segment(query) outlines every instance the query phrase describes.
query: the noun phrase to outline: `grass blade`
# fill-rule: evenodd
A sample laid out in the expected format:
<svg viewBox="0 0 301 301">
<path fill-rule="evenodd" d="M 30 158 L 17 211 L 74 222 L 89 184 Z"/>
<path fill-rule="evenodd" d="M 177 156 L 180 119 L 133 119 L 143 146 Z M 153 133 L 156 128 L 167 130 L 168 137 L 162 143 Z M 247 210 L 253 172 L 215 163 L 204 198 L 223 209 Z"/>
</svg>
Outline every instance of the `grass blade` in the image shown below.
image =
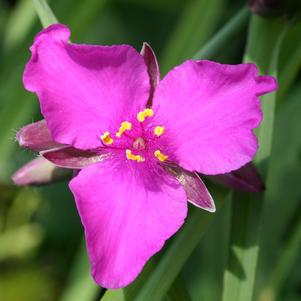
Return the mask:
<svg viewBox="0 0 301 301">
<path fill-rule="evenodd" d="M 286 39 L 286 42 L 289 46 L 292 45 L 287 51 L 282 54 L 283 61 L 285 62 L 279 78 L 279 87 L 278 100 L 282 100 L 286 93 L 297 76 L 301 66 L 301 42 L 299 38 L 301 29 L 301 24 L 300 19 L 293 27 L 291 31 L 288 35 L 288 39 Z"/>
<path fill-rule="evenodd" d="M 232 219 L 228 260 L 224 276 L 224 280 L 223 301 L 251 301 L 253 297 L 255 277 L 259 247 L 259 236 L 262 206 L 264 199 L 264 195 L 256 196 L 249 194 L 234 193 L 232 201 Z M 246 61 L 251 61 L 256 63 L 265 73 L 277 76 L 278 59 L 281 46 L 284 38 L 289 26 L 277 21 L 266 20 L 254 15 L 251 20 L 248 45 L 245 56 Z M 258 134 L 259 143 L 260 147 L 256 157 L 255 162 L 260 170 L 264 179 L 267 180 L 268 170 L 268 163 L 270 156 L 271 150 L 274 116 L 276 95 L 273 93 L 263 97 L 262 108 L 264 116 L 264 120 L 260 127 Z M 273 49 L 272 56 L 270 54 L 270 49 Z"/>
<path fill-rule="evenodd" d="M 175 301 L 173 300 L 182 301 L 191 301 L 191 298 L 188 291 L 187 290 L 184 283 L 180 276 L 178 276 L 173 283 L 165 299 L 167 301 Z"/>
<path fill-rule="evenodd" d="M 214 215 L 203 212 L 193 207 L 190 212 L 189 217 L 185 224 L 169 247 L 157 266 L 134 300 L 137 301 L 161 301 L 168 291 L 187 260 L 201 239 L 207 228 L 214 219 Z"/>
<path fill-rule="evenodd" d="M 22 0 L 17 2 L 16 6 L 9 16 L 5 29 L 3 45 L 5 51 L 7 52 L 14 48 L 18 45 L 24 40 L 35 21 L 36 20 L 36 16 L 32 2 L 27 0 Z"/>
<path fill-rule="evenodd" d="M 125 288 L 124 289 L 112 290 L 107 290 L 103 297 L 102 296 L 101 301 L 133 301 L 136 296 L 139 290 L 143 285 L 146 281 L 151 273 L 152 273 L 154 269 L 153 260 L 150 260 L 146 265 L 143 270 L 143 271 L 135 281 Z"/>
<path fill-rule="evenodd" d="M 56 17 L 49 6 L 46 0 L 33 0 L 33 2 L 35 9 L 44 28 L 45 28 L 52 24 L 59 23 Z"/>
<path fill-rule="evenodd" d="M 162 60 L 161 68 L 163 75 L 175 65 L 180 63 L 184 60 L 190 58 L 206 41 L 210 35 L 217 26 L 220 16 L 223 10 L 223 1 L 219 0 L 205 1 L 207 0 L 197 0 L 193 1 L 189 1 L 173 34 L 167 44 L 163 52 L 161 62 Z"/>
<path fill-rule="evenodd" d="M 270 279 L 266 288 L 262 292 L 258 300 L 261 301 L 268 300 L 272 301 L 277 300 L 278 293 L 280 290 L 282 285 L 288 277 L 290 272 L 291 268 L 296 261 L 299 255 L 301 243 L 301 219 L 299 221 L 286 245 L 284 246 L 282 251 L 281 256 L 277 261 L 276 266 L 275 266 Z"/>
<path fill-rule="evenodd" d="M 225 44 L 235 38 L 244 28 L 247 24 L 247 21 L 250 14 L 248 8 L 244 7 L 224 26 L 203 46 L 193 57 L 193 59 L 211 59 L 222 51 Z"/>
<path fill-rule="evenodd" d="M 96 296 L 100 291 L 100 287 L 95 284 L 90 274 L 90 266 L 86 251 L 85 241 L 84 240 L 80 246 L 77 256 L 74 261 L 72 268 L 68 285 L 66 287 L 60 300 L 63 301 L 86 300 L 95 300 Z"/>
</svg>

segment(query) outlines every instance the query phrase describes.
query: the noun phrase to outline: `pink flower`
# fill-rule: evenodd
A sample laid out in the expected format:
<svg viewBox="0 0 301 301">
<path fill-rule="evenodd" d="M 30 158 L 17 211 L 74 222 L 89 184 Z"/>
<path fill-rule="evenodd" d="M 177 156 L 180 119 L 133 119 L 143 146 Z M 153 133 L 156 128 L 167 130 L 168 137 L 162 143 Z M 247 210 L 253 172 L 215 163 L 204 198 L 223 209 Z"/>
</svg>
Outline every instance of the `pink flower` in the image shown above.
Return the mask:
<svg viewBox="0 0 301 301">
<path fill-rule="evenodd" d="M 276 90 L 276 80 L 269 76 L 259 76 L 254 64 L 224 65 L 208 61 L 188 61 L 170 71 L 161 82 L 157 61 L 150 47 L 145 43 L 141 54 L 128 45 L 102 46 L 79 45 L 68 43 L 70 32 L 65 25 L 53 25 L 38 34 L 31 49 L 32 56 L 24 72 L 24 84 L 26 89 L 38 95 L 42 112 L 47 122 L 38 123 L 43 129 L 39 142 L 45 140 L 45 146 L 33 143 L 32 148 L 42 152 L 43 156 L 58 166 L 81 170 L 69 183 L 84 227 L 93 276 L 97 283 L 106 288 L 116 288 L 126 286 L 137 276 L 148 259 L 162 248 L 166 240 L 180 228 L 187 214 L 187 199 L 199 207 L 212 212 L 215 208 L 212 198 L 195 171 L 209 175 L 225 173 L 237 169 L 253 159 L 258 147 L 256 138 L 252 131 L 260 123 L 262 116 L 258 96 Z M 20 145 L 29 146 L 23 133 L 19 137 Z"/>
</svg>

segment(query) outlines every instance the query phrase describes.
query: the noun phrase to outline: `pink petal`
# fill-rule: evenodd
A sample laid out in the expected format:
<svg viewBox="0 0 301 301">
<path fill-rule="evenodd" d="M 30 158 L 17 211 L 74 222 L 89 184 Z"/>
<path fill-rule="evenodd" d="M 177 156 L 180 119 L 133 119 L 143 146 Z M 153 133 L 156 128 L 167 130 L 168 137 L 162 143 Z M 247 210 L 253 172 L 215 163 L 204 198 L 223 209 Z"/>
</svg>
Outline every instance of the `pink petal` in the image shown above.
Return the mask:
<svg viewBox="0 0 301 301">
<path fill-rule="evenodd" d="M 31 49 L 33 55 L 26 67 L 23 78 L 24 85 L 29 91 L 37 93 L 40 101 L 42 112 L 46 120 L 54 140 L 64 144 L 72 145 L 80 149 L 90 149 L 100 146 L 99 136 L 107 130 L 111 121 L 130 110 L 130 112 L 137 112 L 145 107 L 149 96 L 150 84 L 146 66 L 142 56 L 134 49 L 128 45 L 114 46 L 98 46 L 69 44 L 70 31 L 65 25 L 56 24 L 49 27 L 38 34 Z"/>
<path fill-rule="evenodd" d="M 141 51 L 141 55 L 142 55 L 147 66 L 148 72 L 150 79 L 150 84 L 151 88 L 150 90 L 150 94 L 147 105 L 149 107 L 151 107 L 153 98 L 154 91 L 160 80 L 160 74 L 159 65 L 155 54 L 151 47 L 148 43 L 144 42 Z"/>
<path fill-rule="evenodd" d="M 70 183 L 70 187 L 74 195 L 79 213 L 85 230 L 88 252 L 90 259 L 93 277 L 97 283 L 106 288 L 117 288 L 126 286 L 137 276 L 148 259 L 162 248 L 166 240 L 174 234 L 182 225 L 187 213 L 187 204 L 185 192 L 179 183 L 172 177 L 167 174 L 161 175 L 144 172 L 140 170 L 132 172 L 123 168 L 124 166 L 116 165 L 113 160 L 108 159 L 100 163 L 84 168 Z"/>
<path fill-rule="evenodd" d="M 228 187 L 233 188 L 239 191 L 250 192 L 260 192 L 264 191 L 265 187 L 263 182 L 260 176 L 255 167 L 252 163 L 249 163 L 237 170 L 233 171 L 230 173 L 212 176 L 208 177 L 213 181 Z"/>
<path fill-rule="evenodd" d="M 169 128 L 170 135 L 174 146 L 179 165 L 188 170 L 200 172 L 204 174 L 216 174 L 228 172 L 239 168 L 251 160 L 257 151 L 257 140 L 252 130 L 258 126 L 262 118 L 262 114 L 258 96 L 275 90 L 277 86 L 275 79 L 269 76 L 258 76 L 256 67 L 252 64 L 225 65 L 207 61 L 188 61 L 173 69 L 160 83 L 155 91 L 154 102 L 154 109 L 162 120 L 166 120 L 166 128 Z"/>
<path fill-rule="evenodd" d="M 26 164 L 14 173 L 12 177 L 13 182 L 18 186 L 31 185 L 39 185 L 51 183 L 56 181 L 65 180 L 71 177 L 72 173 L 70 170 L 59 168 L 44 158 L 43 157 L 39 157 L 31 161 Z"/>
<path fill-rule="evenodd" d="M 191 172 L 187 171 L 182 168 L 178 167 L 167 167 L 166 170 L 170 172 L 180 182 L 184 189 L 186 193 L 189 202 L 198 207 L 207 211 L 211 212 L 215 212 L 216 208 L 212 197 L 206 187 L 204 183 L 196 172 Z"/>
<path fill-rule="evenodd" d="M 28 148 L 35 151 L 40 151 L 59 147 L 64 145 L 55 142 L 52 138 L 49 130 L 45 120 L 42 120 L 37 122 L 27 125 L 20 129 L 16 136 L 18 142 L 21 147 Z"/>
<path fill-rule="evenodd" d="M 86 166 L 102 161 L 102 160 L 109 155 L 105 153 L 96 152 L 89 151 L 85 151 L 73 148 L 74 147 L 64 147 L 66 148 L 61 148 L 53 150 L 41 152 L 40 154 L 45 158 L 50 161 L 57 166 L 65 168 L 74 169 L 81 169 Z"/>
</svg>

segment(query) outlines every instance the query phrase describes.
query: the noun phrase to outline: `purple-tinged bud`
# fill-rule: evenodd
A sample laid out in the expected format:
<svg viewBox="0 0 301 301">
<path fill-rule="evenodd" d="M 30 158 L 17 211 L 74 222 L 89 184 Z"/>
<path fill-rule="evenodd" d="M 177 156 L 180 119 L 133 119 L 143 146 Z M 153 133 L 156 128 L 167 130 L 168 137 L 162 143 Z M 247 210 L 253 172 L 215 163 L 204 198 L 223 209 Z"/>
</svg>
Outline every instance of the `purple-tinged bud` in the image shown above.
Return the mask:
<svg viewBox="0 0 301 301">
<path fill-rule="evenodd" d="M 208 176 L 212 181 L 223 185 L 224 186 L 232 188 L 239 191 L 248 192 L 260 192 L 264 191 L 265 187 L 263 182 L 260 176 L 255 167 L 252 163 L 249 163 L 237 170 L 230 173 L 212 176 Z"/>
<path fill-rule="evenodd" d="M 28 148 L 34 151 L 41 151 L 59 147 L 63 145 L 55 142 L 52 138 L 49 130 L 45 120 L 42 120 L 25 126 L 17 133 L 16 138 L 19 143 L 21 147 Z"/>
<path fill-rule="evenodd" d="M 301 9 L 301 1 L 299 0 L 248 0 L 248 4 L 253 13 L 263 16 L 271 17 L 284 16 L 290 17 L 300 13 Z"/>
<path fill-rule="evenodd" d="M 23 166 L 18 170 L 15 173 L 12 177 L 13 182 L 18 186 L 31 185 L 40 185 L 47 184 L 58 181 L 69 179 L 72 177 L 73 171 L 71 170 L 60 168 L 56 166 L 52 163 L 47 160 L 43 157 L 39 157 L 34 159 Z"/>
</svg>

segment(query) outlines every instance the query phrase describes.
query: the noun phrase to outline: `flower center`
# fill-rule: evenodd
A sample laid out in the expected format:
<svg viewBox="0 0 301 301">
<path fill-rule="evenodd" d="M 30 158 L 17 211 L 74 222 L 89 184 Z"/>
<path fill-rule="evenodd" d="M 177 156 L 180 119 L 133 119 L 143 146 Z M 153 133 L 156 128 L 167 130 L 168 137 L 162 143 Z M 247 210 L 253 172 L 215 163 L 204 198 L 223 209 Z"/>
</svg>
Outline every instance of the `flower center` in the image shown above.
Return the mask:
<svg viewBox="0 0 301 301">
<path fill-rule="evenodd" d="M 140 137 L 138 137 L 138 139 L 137 137 L 133 143 L 133 148 L 137 150 L 143 150 L 147 147 L 146 146 L 144 139 Z"/>
<path fill-rule="evenodd" d="M 121 123 L 118 130 L 115 134 L 114 138 L 109 131 L 104 132 L 100 138 L 104 145 L 114 148 L 124 150 L 126 159 L 138 162 L 145 162 L 148 157 L 156 158 L 158 161 L 162 162 L 167 160 L 168 156 L 162 152 L 161 145 L 159 139 L 165 132 L 165 127 L 160 125 L 153 126 L 153 121 L 150 121 L 154 114 L 153 110 L 147 107 L 146 109 L 138 113 L 135 120 L 132 122 L 126 120 Z"/>
</svg>

